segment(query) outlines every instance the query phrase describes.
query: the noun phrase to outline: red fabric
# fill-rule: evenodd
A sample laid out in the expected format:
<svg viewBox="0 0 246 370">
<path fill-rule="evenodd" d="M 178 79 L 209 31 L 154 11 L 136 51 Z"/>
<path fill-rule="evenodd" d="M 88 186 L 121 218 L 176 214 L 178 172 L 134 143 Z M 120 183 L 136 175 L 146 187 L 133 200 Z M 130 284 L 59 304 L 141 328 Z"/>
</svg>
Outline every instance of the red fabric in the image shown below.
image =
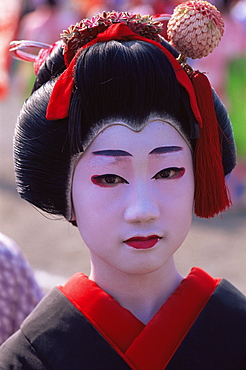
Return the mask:
<svg viewBox="0 0 246 370">
<path fill-rule="evenodd" d="M 53 120 L 62 119 L 68 116 L 69 109 L 70 105 L 70 102 L 74 84 L 74 67 L 76 62 L 76 58 L 74 58 L 67 69 L 62 73 L 56 82 L 53 89 L 48 105 L 46 112 L 46 118 L 49 120 Z"/>
<path fill-rule="evenodd" d="M 198 105 L 201 112 L 203 112 L 202 121 L 203 119 L 203 125 L 200 129 L 200 137 L 196 145 L 194 159 L 195 157 L 195 173 L 194 177 L 195 181 L 195 212 L 197 216 L 209 218 L 225 210 L 231 203 L 229 199 L 224 177 L 224 172 L 221 153 L 221 145 L 219 135 L 219 127 L 214 107 L 212 91 L 210 83 L 207 77 L 202 73 L 197 71 L 192 73 L 191 78 L 197 98 Z"/>
<path fill-rule="evenodd" d="M 51 53 L 59 44 L 59 42 L 57 42 L 53 44 L 48 48 L 46 49 L 41 49 L 38 54 L 36 58 L 35 57 L 34 67 L 34 71 L 35 75 L 37 75 L 42 65 L 46 60 Z"/>
<path fill-rule="evenodd" d="M 83 273 L 78 273 L 68 280 L 64 287 L 58 287 L 63 293 L 89 320 L 106 337 L 118 345 L 121 351 L 124 352 L 137 335 L 142 331 L 145 325 L 131 314 L 131 312 L 120 306 L 120 304 L 109 295 L 101 289 L 99 288 L 97 284 L 90 280 Z"/>
<path fill-rule="evenodd" d="M 99 42 L 104 42 L 112 40 L 141 40 L 152 44 L 159 48 L 167 57 L 171 63 L 175 71 L 178 82 L 185 88 L 189 96 L 192 109 L 195 116 L 200 125 L 202 122 L 200 112 L 197 105 L 196 98 L 192 84 L 187 74 L 174 57 L 167 49 L 157 42 L 141 36 L 131 31 L 129 27 L 122 23 L 116 23 L 107 28 L 104 32 L 98 34 L 96 38 L 79 49 L 69 66 L 61 75 L 58 79 L 53 90 L 47 109 L 46 116 L 47 120 L 55 120 L 64 118 L 68 116 L 71 96 L 74 83 L 73 69 L 78 55 L 84 49 Z"/>
<path fill-rule="evenodd" d="M 91 281 L 84 275 L 80 273 L 73 276 L 63 287 L 59 287 L 60 290 L 72 303 L 94 326 L 129 365 L 132 369 L 141 370 L 159 370 L 165 368 L 192 325 L 204 307 L 220 280 L 214 279 L 201 269 L 197 268 L 193 268 L 187 278 L 184 279 L 176 290 L 163 305 L 158 312 L 146 326 L 126 309 L 121 306 L 109 295 L 100 289 L 95 283 Z"/>
</svg>

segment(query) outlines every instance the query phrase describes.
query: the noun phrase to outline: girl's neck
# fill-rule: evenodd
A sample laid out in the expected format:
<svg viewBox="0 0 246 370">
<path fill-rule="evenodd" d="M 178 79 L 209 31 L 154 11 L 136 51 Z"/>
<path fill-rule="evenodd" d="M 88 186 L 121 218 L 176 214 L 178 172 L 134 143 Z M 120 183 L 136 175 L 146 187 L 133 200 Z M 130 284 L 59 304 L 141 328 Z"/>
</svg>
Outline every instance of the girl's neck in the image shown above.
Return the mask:
<svg viewBox="0 0 246 370">
<path fill-rule="evenodd" d="M 115 300 L 119 302 L 121 306 L 127 309 L 136 317 L 146 325 L 158 311 L 171 294 L 176 290 L 182 280 L 182 276 L 178 273 L 172 259 L 168 265 L 157 271 L 142 275 L 127 274 L 118 270 L 113 272 L 111 269 L 103 269 L 103 271 L 99 271 L 92 266 L 91 273 L 89 278 L 97 283 L 98 286 L 112 296 Z"/>
</svg>

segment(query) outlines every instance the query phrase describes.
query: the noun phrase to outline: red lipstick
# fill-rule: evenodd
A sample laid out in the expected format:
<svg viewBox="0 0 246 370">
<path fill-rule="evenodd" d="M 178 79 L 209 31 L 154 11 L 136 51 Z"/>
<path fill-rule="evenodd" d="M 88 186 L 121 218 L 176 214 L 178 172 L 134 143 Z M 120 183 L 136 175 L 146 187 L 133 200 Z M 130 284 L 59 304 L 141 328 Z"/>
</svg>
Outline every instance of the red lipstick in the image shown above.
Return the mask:
<svg viewBox="0 0 246 370">
<path fill-rule="evenodd" d="M 143 237 L 137 236 L 138 237 L 133 237 L 125 241 L 126 244 L 136 249 L 149 249 L 151 248 L 159 241 L 160 237 L 156 235 L 151 235 L 147 237 Z"/>
</svg>

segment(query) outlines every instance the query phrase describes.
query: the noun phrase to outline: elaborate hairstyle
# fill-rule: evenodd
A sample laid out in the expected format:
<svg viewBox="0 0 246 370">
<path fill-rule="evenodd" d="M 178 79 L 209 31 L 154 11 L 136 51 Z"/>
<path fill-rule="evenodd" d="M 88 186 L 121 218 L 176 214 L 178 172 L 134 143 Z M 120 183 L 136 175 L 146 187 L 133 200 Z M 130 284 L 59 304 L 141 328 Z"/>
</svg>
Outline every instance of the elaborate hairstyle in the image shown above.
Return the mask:
<svg viewBox="0 0 246 370">
<path fill-rule="evenodd" d="M 73 64 L 70 75 L 67 73 L 69 64 L 64 58 L 62 43 L 57 42 L 39 69 L 31 96 L 24 104 L 19 116 L 14 139 L 14 158 L 18 191 L 23 198 L 44 211 L 71 219 L 71 183 L 75 158 L 82 151 L 93 136 L 95 128 L 110 120 L 124 119 L 135 129 L 151 116 L 171 116 L 181 125 L 180 129 L 195 149 L 200 136 L 197 118 L 187 89 L 178 81 L 177 74 L 172 62 L 161 49 L 147 39 L 116 39 L 112 38 L 108 41 L 96 42 L 79 48 L 71 58 Z M 221 145 L 221 155 L 223 176 L 229 173 L 235 165 L 235 150 L 231 125 L 225 108 L 216 94 L 212 92 L 213 103 L 219 124 L 216 128 Z M 54 98 L 54 90 L 60 80 L 66 88 L 64 73 L 73 80 L 68 115 L 59 116 L 59 107 L 66 103 L 67 92 L 60 89 Z M 202 206 L 197 214 L 202 217 L 211 217 L 225 209 L 229 204 L 225 203 L 207 211 Z M 180 54 L 169 43 L 160 38 L 160 45 L 171 53 L 173 60 Z M 46 108 L 51 104 L 54 117 L 50 118 Z M 60 100 L 58 106 L 55 100 Z"/>
</svg>

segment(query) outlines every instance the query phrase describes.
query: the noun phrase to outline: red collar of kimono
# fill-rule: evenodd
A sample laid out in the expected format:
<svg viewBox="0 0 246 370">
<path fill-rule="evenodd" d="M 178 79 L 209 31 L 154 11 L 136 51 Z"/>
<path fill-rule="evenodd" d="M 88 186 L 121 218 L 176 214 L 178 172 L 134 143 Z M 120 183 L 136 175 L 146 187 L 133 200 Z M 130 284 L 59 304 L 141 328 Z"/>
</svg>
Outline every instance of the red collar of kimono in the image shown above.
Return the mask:
<svg viewBox="0 0 246 370">
<path fill-rule="evenodd" d="M 180 285 L 168 299 L 146 326 L 140 321 L 129 311 L 123 307 L 109 295 L 97 286 L 97 284 L 89 280 L 88 277 L 81 273 L 75 274 L 63 287 L 59 285 L 59 289 L 68 299 L 92 324 L 128 364 L 131 368 L 136 370 L 161 369 L 166 366 L 196 319 L 206 304 L 218 283 L 221 279 L 214 279 L 201 269 L 197 268 L 193 268 L 187 278 L 183 279 Z"/>
</svg>

